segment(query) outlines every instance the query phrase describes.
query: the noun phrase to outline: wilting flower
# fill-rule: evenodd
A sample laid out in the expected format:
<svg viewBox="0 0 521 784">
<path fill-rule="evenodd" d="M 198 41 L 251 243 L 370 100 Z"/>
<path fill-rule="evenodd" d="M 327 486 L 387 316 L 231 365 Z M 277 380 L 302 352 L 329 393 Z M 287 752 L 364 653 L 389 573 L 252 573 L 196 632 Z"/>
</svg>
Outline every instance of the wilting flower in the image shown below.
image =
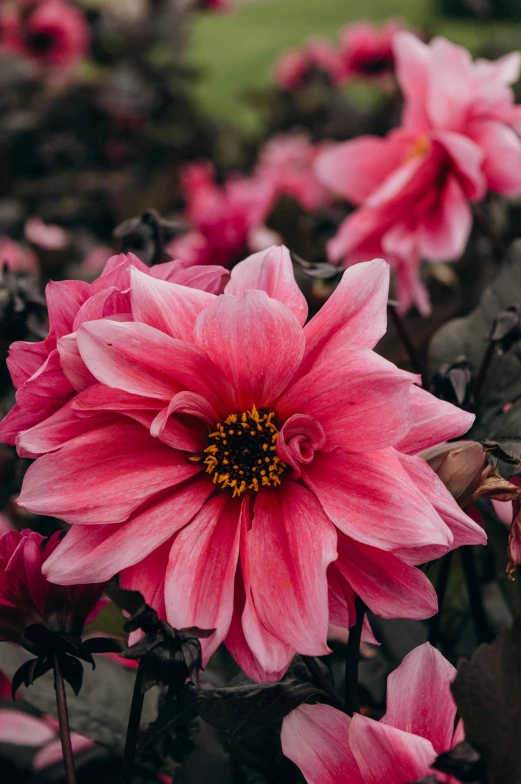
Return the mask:
<svg viewBox="0 0 521 784">
<path fill-rule="evenodd" d="M 20 643 L 32 651 L 31 643 L 24 637 L 25 630 L 34 624 L 42 625 L 51 631 L 71 635 L 79 635 L 86 624 L 98 614 L 104 604 L 99 601 L 104 585 L 84 585 L 60 586 L 50 583 L 42 572 L 43 565 L 59 545 L 60 533 L 46 539 L 34 531 L 8 531 L 0 539 L 0 639 Z"/>
<path fill-rule="evenodd" d="M 16 391 L 16 404 L 0 424 L 0 439 L 14 445 L 17 434 L 42 422 L 52 415 L 58 415 L 52 420 L 51 429 L 59 439 L 61 409 L 78 392 L 96 382 L 76 350 L 76 331 L 84 321 L 107 317 L 131 318 L 129 263 L 147 275 L 202 289 L 219 290 L 227 271 L 219 267 L 209 265 L 203 269 L 188 269 L 180 262 L 174 261 L 148 268 L 136 256 L 120 254 L 109 259 L 100 277 L 91 284 L 76 280 L 50 282 L 45 290 L 49 315 L 49 334 L 45 340 L 37 343 L 21 341 L 12 344 L 7 362 Z M 78 436 L 85 428 L 78 421 Z"/>
<path fill-rule="evenodd" d="M 401 128 L 392 132 L 385 138 L 366 136 L 331 147 L 317 159 L 317 173 L 322 182 L 358 207 L 344 222 L 327 247 L 330 259 L 345 266 L 382 254 L 388 259 L 397 272 L 398 298 L 403 312 L 414 303 L 423 315 L 430 311 L 428 295 L 418 276 L 420 260 L 451 261 L 462 256 L 472 228 L 471 202 L 482 200 L 488 188 L 508 196 L 521 193 L 521 141 L 515 132 L 519 125 L 519 107 L 514 106 L 512 90 L 508 85 L 517 79 L 521 56 L 513 54 L 494 62 L 479 60 L 473 63 L 467 51 L 439 37 L 428 46 L 410 33 L 395 33 L 393 44 L 397 62 L 397 78 L 406 98 Z"/>
<path fill-rule="evenodd" d="M 302 86 L 313 72 L 318 72 L 325 75 L 334 84 L 338 84 L 342 77 L 342 65 L 338 52 L 329 41 L 319 38 L 312 38 L 300 47 L 284 53 L 275 63 L 273 78 L 278 87 L 285 92 L 291 92 Z"/>
<path fill-rule="evenodd" d="M 369 22 L 358 22 L 349 26 L 341 31 L 340 36 L 339 56 L 343 67 L 343 77 L 348 80 L 362 80 L 377 81 L 385 85 L 392 85 L 395 68 L 395 58 L 393 48 L 393 39 L 396 33 L 404 29 L 404 25 L 396 20 L 389 20 L 381 28 Z"/>
<path fill-rule="evenodd" d="M 171 256 L 192 265 L 218 264 L 228 268 L 249 251 L 255 249 L 255 233 L 262 228 L 273 202 L 273 187 L 269 181 L 239 176 L 231 177 L 221 186 L 216 183 L 211 164 L 205 162 L 187 165 L 182 174 L 182 182 L 186 205 L 186 216 L 193 230 L 188 234 L 174 240 L 166 247 Z"/>
<path fill-rule="evenodd" d="M 247 259 L 234 268 L 224 295 L 216 296 L 158 280 L 132 269 L 130 297 L 134 322 L 104 319 L 82 324 L 77 333 L 78 354 L 98 382 L 76 395 L 59 427 L 61 448 L 56 449 L 56 433 L 45 423 L 21 434 L 18 447 L 31 452 L 48 452 L 29 468 L 19 502 L 33 512 L 58 516 L 75 525 L 45 566 L 49 579 L 65 584 L 105 580 L 120 570 L 123 587 L 137 590 L 175 628 L 216 629 L 202 644 L 207 657 L 223 640 L 246 672 L 257 679 L 277 679 L 286 669 L 294 653 L 325 654 L 328 622 L 348 628 L 354 621 L 354 592 L 375 612 L 386 617 L 426 618 L 436 611 L 436 595 L 427 577 L 411 565 L 433 558 L 461 543 L 484 542 L 483 530 L 463 514 L 435 474 L 414 453 L 468 430 L 473 417 L 415 387 L 416 377 L 399 369 L 371 350 L 386 329 L 388 266 L 379 260 L 349 269 L 329 301 L 303 329 L 308 307 L 295 282 L 288 250 L 276 247 Z"/>
<path fill-rule="evenodd" d="M 400 665 L 388 678 L 387 691 L 387 713 L 379 722 L 358 714 L 351 717 L 328 705 L 302 705 L 284 718 L 281 737 L 283 752 L 300 768 L 308 784 L 378 784 L 406 784 L 432 774 L 439 781 L 457 784 L 456 779 L 434 771 L 430 767 L 438 755 L 451 749 L 464 739 L 464 729 L 461 721 L 455 726 L 457 709 L 450 690 L 450 685 L 456 674 L 455 668 L 428 642 L 409 653 Z"/>
<path fill-rule="evenodd" d="M 302 132 L 292 134 L 280 134 L 270 139 L 261 150 L 257 167 L 255 173 L 258 178 L 271 184 L 275 195 L 286 195 L 291 197 L 301 204 L 304 209 L 312 212 L 317 210 L 328 201 L 328 191 L 319 181 L 315 172 L 315 161 L 323 146 L 313 145 L 307 135 Z"/>
<path fill-rule="evenodd" d="M 0 13 L 0 48 L 19 53 L 46 69 L 66 71 L 75 66 L 80 59 L 86 55 L 89 43 L 89 29 L 84 14 L 76 7 L 65 0 L 35 0 L 18 4 L 5 3 Z"/>
</svg>

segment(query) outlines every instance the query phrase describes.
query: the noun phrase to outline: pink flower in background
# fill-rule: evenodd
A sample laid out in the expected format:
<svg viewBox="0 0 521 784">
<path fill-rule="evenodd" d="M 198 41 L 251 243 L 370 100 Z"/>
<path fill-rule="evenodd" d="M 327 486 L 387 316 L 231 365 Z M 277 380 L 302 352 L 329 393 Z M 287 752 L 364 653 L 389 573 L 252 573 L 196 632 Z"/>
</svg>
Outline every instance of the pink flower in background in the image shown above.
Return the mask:
<svg viewBox="0 0 521 784">
<path fill-rule="evenodd" d="M 471 202 L 482 200 L 488 188 L 508 196 L 521 193 L 521 142 L 515 130 L 519 122 L 519 107 L 515 106 L 509 84 L 517 78 L 521 58 L 515 53 L 493 63 L 486 61 L 471 62 L 468 52 L 438 37 L 428 46 L 410 33 L 402 32 L 394 35 L 398 82 L 406 95 L 402 127 L 383 138 L 367 136 L 333 146 L 320 155 L 317 162 L 317 174 L 322 183 L 358 207 L 342 224 L 328 246 L 330 260 L 347 266 L 377 255 L 384 255 L 396 270 L 400 308 L 405 312 L 413 303 L 423 315 L 430 312 L 429 296 L 419 277 L 420 260 L 451 261 L 462 256 L 472 228 Z"/>
<path fill-rule="evenodd" d="M 24 227 L 24 232 L 26 240 L 43 249 L 48 250 L 60 250 L 65 248 L 69 245 L 71 238 L 68 232 L 60 226 L 51 224 L 45 224 L 41 218 L 35 216 L 27 220 Z"/>
<path fill-rule="evenodd" d="M 173 257 L 192 265 L 216 264 L 229 267 L 252 247 L 256 233 L 263 225 L 273 203 L 273 185 L 263 179 L 238 176 L 229 178 L 222 186 L 217 184 L 211 163 L 205 162 L 187 165 L 182 174 L 182 184 L 186 205 L 186 216 L 193 230 L 190 234 L 174 239 L 166 249 Z"/>
<path fill-rule="evenodd" d="M 308 75 L 314 70 L 320 71 L 328 76 L 332 84 L 339 84 L 342 78 L 342 64 L 338 53 L 331 43 L 326 40 L 318 38 L 312 38 L 299 48 L 285 52 L 277 61 L 274 68 L 273 79 L 278 87 L 287 92 L 292 92 L 303 85 Z"/>
<path fill-rule="evenodd" d="M 0 440 L 14 445 L 19 433 L 54 416 L 49 425 L 57 440 L 57 445 L 61 443 L 60 424 L 69 409 L 68 403 L 75 394 L 96 382 L 84 364 L 77 350 L 76 331 L 84 321 L 108 316 L 131 319 L 129 265 L 133 265 L 146 275 L 159 279 L 173 281 L 200 289 L 221 290 L 227 274 L 223 268 L 212 266 L 192 270 L 176 260 L 149 268 L 133 255 L 120 254 L 109 259 L 100 277 L 91 284 L 76 280 L 51 282 L 45 287 L 49 317 L 49 334 L 45 340 L 37 343 L 21 341 L 11 344 L 7 363 L 16 392 L 16 404 L 0 424 Z M 77 422 L 78 435 L 85 429 L 84 423 Z M 34 457 L 34 452 L 21 449 L 20 454 Z"/>
<path fill-rule="evenodd" d="M 38 259 L 32 249 L 15 241 L 8 237 L 0 235 L 0 267 L 7 263 L 10 272 L 31 272 L 38 269 Z"/>
<path fill-rule="evenodd" d="M 198 0 L 198 7 L 203 10 L 208 10 L 220 12 L 224 11 L 228 11 L 232 9 L 232 3 L 228 0 Z"/>
<path fill-rule="evenodd" d="M 84 15 L 78 8 L 65 0 L 46 0 L 42 2 L 41 1 L 23 3 L 23 8 L 7 4 L 0 14 L 0 48 L 19 53 L 46 69 L 65 71 L 70 70 L 87 54 L 90 34 L 88 25 Z"/>
<path fill-rule="evenodd" d="M 86 585 L 58 586 L 49 582 L 42 572 L 44 564 L 58 546 L 61 534 L 57 533 L 47 540 L 36 532 L 27 529 L 21 532 L 11 530 L 0 537 L 0 641 L 5 640 L 27 645 L 23 638 L 25 629 L 32 624 L 42 624 L 53 630 L 69 634 L 81 634 L 83 629 L 100 611 L 104 605 L 100 598 L 104 585 Z"/>
<path fill-rule="evenodd" d="M 340 33 L 339 55 L 343 69 L 343 75 L 346 80 L 363 80 L 378 81 L 390 86 L 394 83 L 395 59 L 393 48 L 393 39 L 396 33 L 405 29 L 405 24 L 395 20 L 389 20 L 381 28 L 369 22 L 357 22 L 343 29 Z"/>
<path fill-rule="evenodd" d="M 104 319 L 81 324 L 77 337 L 78 354 L 98 382 L 77 395 L 59 425 L 62 448 L 48 422 L 22 434 L 18 445 L 29 452 L 48 452 L 29 468 L 19 502 L 33 512 L 58 516 L 74 525 L 44 568 L 50 580 L 65 584 L 106 580 L 119 570 L 123 586 L 136 589 L 176 628 L 215 628 L 215 633 L 202 643 L 207 658 L 223 640 L 246 673 L 258 680 L 275 680 L 284 673 L 295 652 L 314 655 L 327 653 L 328 623 L 347 628 L 354 622 L 354 594 L 359 594 L 371 610 L 385 617 L 425 618 L 436 612 L 436 595 L 427 577 L 412 564 L 435 557 L 462 543 L 484 543 L 483 530 L 464 515 L 427 464 L 409 453 L 466 432 L 473 417 L 415 387 L 416 377 L 397 368 L 371 350 L 385 331 L 389 271 L 381 260 L 348 269 L 331 299 L 304 328 L 308 307 L 295 282 L 289 252 L 283 248 L 274 248 L 246 259 L 233 269 L 224 295 L 216 296 L 152 278 L 138 269 L 132 269 L 130 295 L 134 321 Z"/>
<path fill-rule="evenodd" d="M 301 204 L 303 208 L 311 212 L 316 211 L 329 200 L 329 192 L 319 181 L 315 172 L 315 161 L 319 153 L 325 145 L 313 145 L 306 133 L 294 133 L 292 134 L 280 134 L 270 139 L 261 150 L 257 167 L 255 173 L 257 177 L 270 183 L 276 195 L 288 195 Z"/>
<path fill-rule="evenodd" d="M 0 709 L 0 743 L 21 746 L 32 747 L 38 750 L 32 760 L 32 770 L 36 773 L 61 761 L 63 757 L 61 742 L 59 738 L 59 724 L 49 716 L 38 717 L 22 711 L 13 709 Z M 71 733 L 71 744 L 75 755 L 94 747 L 94 743 L 88 739 L 76 733 Z M 9 689 L 10 694 L 10 685 L 8 681 Z"/>
<path fill-rule="evenodd" d="M 283 722 L 281 738 L 283 753 L 300 768 L 308 784 L 407 784 L 432 774 L 437 781 L 458 784 L 458 780 L 435 771 L 430 767 L 438 755 L 449 750 L 464 740 L 464 729 L 461 721 L 455 726 L 457 710 L 449 687 L 456 674 L 455 668 L 428 642 L 409 653 L 398 668 L 389 676 L 387 686 L 387 713 L 379 722 L 358 714 L 350 718 L 342 712 L 327 705 L 302 705 L 287 716 Z"/>
</svg>

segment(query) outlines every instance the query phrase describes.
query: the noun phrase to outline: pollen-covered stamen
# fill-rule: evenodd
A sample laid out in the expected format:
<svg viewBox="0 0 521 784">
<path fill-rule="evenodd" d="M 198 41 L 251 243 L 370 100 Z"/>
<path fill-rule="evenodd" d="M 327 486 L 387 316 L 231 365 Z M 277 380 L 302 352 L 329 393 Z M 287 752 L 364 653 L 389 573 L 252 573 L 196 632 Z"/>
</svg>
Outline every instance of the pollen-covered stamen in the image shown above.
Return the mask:
<svg viewBox="0 0 521 784">
<path fill-rule="evenodd" d="M 230 414 L 223 422 L 218 423 L 213 431 L 209 434 L 207 447 L 201 455 L 190 457 L 193 462 L 203 461 L 206 467 L 206 472 L 213 475 L 213 482 L 224 489 L 229 487 L 234 497 L 239 496 L 248 491 L 257 492 L 260 488 L 279 485 L 286 465 L 277 455 L 276 444 L 279 433 L 275 412 L 254 407 L 250 410 Z"/>
</svg>

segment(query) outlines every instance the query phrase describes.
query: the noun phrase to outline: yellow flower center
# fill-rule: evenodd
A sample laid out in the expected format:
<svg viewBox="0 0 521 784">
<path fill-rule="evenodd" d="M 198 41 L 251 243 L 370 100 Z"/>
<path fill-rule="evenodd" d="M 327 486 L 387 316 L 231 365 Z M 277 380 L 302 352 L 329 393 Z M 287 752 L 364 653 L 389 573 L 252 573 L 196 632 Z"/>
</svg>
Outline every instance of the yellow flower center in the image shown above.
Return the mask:
<svg viewBox="0 0 521 784">
<path fill-rule="evenodd" d="M 276 444 L 279 433 L 275 412 L 254 407 L 250 410 L 230 414 L 224 421 L 218 423 L 208 437 L 208 445 L 202 454 L 190 458 L 193 462 L 204 461 L 207 474 L 212 474 L 214 483 L 223 489 L 229 488 L 235 498 L 249 491 L 256 492 L 263 487 L 279 486 L 286 465 L 277 455 Z"/>
<path fill-rule="evenodd" d="M 419 157 L 425 157 L 430 151 L 431 144 L 429 138 L 423 135 L 418 137 L 408 152 L 406 157 L 406 161 L 410 161 Z"/>
</svg>

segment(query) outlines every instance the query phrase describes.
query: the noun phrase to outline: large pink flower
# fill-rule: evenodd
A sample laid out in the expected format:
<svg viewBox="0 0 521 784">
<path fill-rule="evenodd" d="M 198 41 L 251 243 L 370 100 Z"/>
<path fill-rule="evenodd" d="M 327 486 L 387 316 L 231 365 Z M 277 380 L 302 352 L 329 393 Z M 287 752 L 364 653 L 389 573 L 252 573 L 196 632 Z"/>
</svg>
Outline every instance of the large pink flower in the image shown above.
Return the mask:
<svg viewBox="0 0 521 784">
<path fill-rule="evenodd" d="M 87 53 L 90 37 L 88 24 L 83 13 L 76 7 L 65 0 L 36 0 L 18 4 L 18 8 L 8 2 L 0 14 L 0 47 L 6 50 L 20 53 L 44 68 L 63 71 L 72 68 Z"/>
<path fill-rule="evenodd" d="M 428 642 L 411 652 L 388 678 L 387 693 L 387 711 L 380 723 L 357 713 L 352 719 L 338 710 L 326 705 L 303 705 L 284 718 L 281 737 L 283 751 L 301 770 L 308 784 L 407 784 L 425 776 L 434 775 L 437 781 L 458 784 L 458 780 L 435 771 L 430 767 L 438 755 L 449 750 L 465 739 L 462 721 L 455 727 L 457 709 L 451 694 L 450 685 L 456 674 L 455 668 Z"/>
<path fill-rule="evenodd" d="M 389 267 L 381 260 L 348 269 L 331 299 L 305 327 L 307 305 L 295 282 L 288 250 L 274 248 L 246 259 L 234 268 L 224 295 L 216 296 L 155 279 L 133 268 L 130 293 L 134 322 L 106 319 L 85 323 L 78 329 L 77 344 L 82 361 L 98 382 L 76 396 L 59 426 L 60 443 L 47 422 L 20 435 L 19 447 L 32 453 L 47 453 L 30 466 L 19 502 L 34 512 L 58 516 L 73 524 L 62 545 L 45 565 L 49 578 L 59 583 L 105 580 L 119 570 L 125 586 L 139 589 L 176 629 L 195 626 L 217 630 L 204 644 L 207 657 L 223 640 L 246 672 L 256 679 L 277 679 L 286 669 L 294 653 L 325 654 L 328 623 L 348 627 L 354 622 L 353 603 L 356 592 L 373 611 L 387 617 L 425 618 L 436 612 L 436 595 L 426 576 L 412 565 L 434 558 L 461 543 L 484 542 L 483 530 L 463 514 L 428 465 L 412 453 L 466 431 L 473 417 L 415 387 L 416 377 L 400 370 L 371 350 L 385 331 Z"/>
<path fill-rule="evenodd" d="M 382 253 L 398 271 L 398 298 L 403 311 L 415 304 L 424 315 L 429 312 L 428 294 L 419 280 L 418 270 L 421 259 L 432 261 L 450 261 L 462 256 L 473 224 L 470 202 L 482 200 L 488 188 L 508 196 L 521 194 L 521 142 L 515 129 L 519 128 L 519 107 L 514 105 L 512 91 L 508 85 L 518 77 L 520 58 L 516 53 L 495 62 L 479 61 L 473 64 L 467 52 L 438 37 L 428 46 L 410 33 L 402 32 L 393 36 L 398 80 L 406 98 L 402 126 L 384 138 L 366 136 L 331 147 L 317 159 L 317 173 L 322 182 L 358 207 L 343 223 L 327 247 L 330 260 L 349 265 Z"/>
<path fill-rule="evenodd" d="M 96 381 L 83 363 L 76 346 L 76 331 L 83 322 L 108 316 L 131 319 L 129 263 L 131 263 L 144 274 L 204 290 L 220 291 L 227 274 L 222 267 L 208 266 L 203 269 L 188 269 L 182 262 L 174 261 L 148 268 L 133 254 L 123 254 L 109 258 L 100 277 L 90 285 L 82 281 L 72 280 L 48 283 L 46 294 L 49 316 L 49 336 L 39 343 L 20 341 L 12 344 L 7 362 L 16 392 L 16 405 L 0 424 L 0 440 L 14 445 L 18 433 L 42 422 L 58 412 L 58 418 L 52 419 L 51 428 L 57 433 L 60 409 L 79 391 L 86 388 Z"/>
<path fill-rule="evenodd" d="M 256 247 L 256 232 L 261 230 L 273 202 L 274 191 L 272 183 L 265 178 L 235 176 L 230 178 L 221 186 L 216 183 L 212 165 L 206 161 L 187 165 L 182 174 L 182 183 L 186 204 L 186 216 L 193 230 L 189 233 L 172 241 L 167 249 L 174 258 L 180 259 L 191 265 L 218 264 L 229 268 L 248 251 L 262 249 Z"/>
</svg>

